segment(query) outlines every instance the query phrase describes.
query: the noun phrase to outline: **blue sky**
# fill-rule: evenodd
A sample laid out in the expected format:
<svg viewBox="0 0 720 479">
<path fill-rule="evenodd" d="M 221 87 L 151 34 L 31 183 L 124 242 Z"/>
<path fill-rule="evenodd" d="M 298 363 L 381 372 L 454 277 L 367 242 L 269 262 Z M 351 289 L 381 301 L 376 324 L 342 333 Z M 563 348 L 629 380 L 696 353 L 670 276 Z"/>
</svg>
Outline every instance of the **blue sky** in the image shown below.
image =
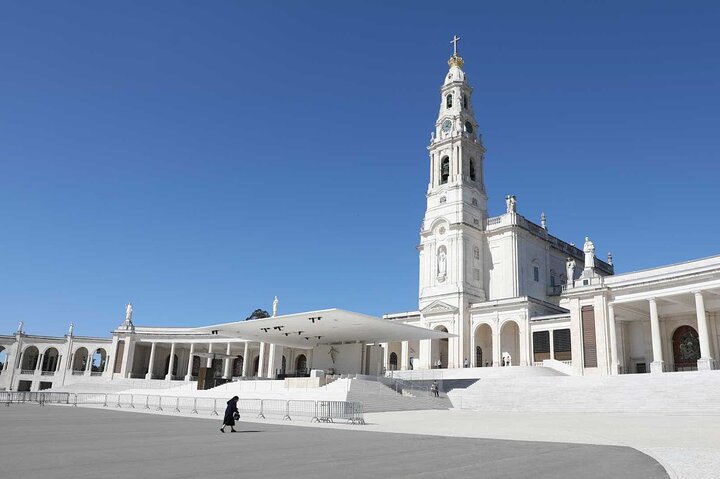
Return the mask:
<svg viewBox="0 0 720 479">
<path fill-rule="evenodd" d="M 505 194 L 517 194 L 520 213 L 537 221 L 544 210 L 552 234 L 577 243 L 590 234 L 602 258 L 611 249 L 619 272 L 719 254 L 718 194 L 720 126 L 720 5 L 716 2 L 465 2 L 452 7 L 446 2 L 143 2 L 5 2 L 0 10 L 0 330 L 8 335 L 22 319 L 29 334 L 63 334 L 73 320 L 80 335 L 105 335 L 123 320 L 125 302 L 132 300 L 138 325 L 199 325 L 244 318 L 256 307 L 270 309 L 273 296 L 279 295 L 281 313 L 334 306 L 378 315 L 417 308 L 417 244 L 428 174 L 426 144 L 437 115 L 438 97 L 453 34 L 461 35 L 460 51 L 474 91 L 473 102 L 488 151 L 484 168 L 491 216 L 503 212 Z"/>
</svg>

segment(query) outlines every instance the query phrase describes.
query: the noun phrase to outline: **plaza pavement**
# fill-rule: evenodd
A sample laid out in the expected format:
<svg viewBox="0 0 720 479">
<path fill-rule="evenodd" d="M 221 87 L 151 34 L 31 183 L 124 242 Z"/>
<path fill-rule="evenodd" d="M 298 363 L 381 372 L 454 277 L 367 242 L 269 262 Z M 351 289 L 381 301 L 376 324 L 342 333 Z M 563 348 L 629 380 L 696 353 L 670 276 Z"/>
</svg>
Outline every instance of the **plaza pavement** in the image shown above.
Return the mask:
<svg viewBox="0 0 720 479">
<path fill-rule="evenodd" d="M 439 436 L 375 432 L 386 427 L 410 432 L 417 420 L 445 419 L 447 426 L 435 427 L 433 432 L 451 433 L 452 423 L 467 421 L 460 417 L 451 418 L 453 412 L 439 411 L 445 416 L 408 416 L 402 413 L 368 415 L 371 421 L 385 423 L 366 426 L 322 425 L 310 427 L 295 427 L 270 421 L 240 423 L 240 434 L 219 434 L 219 418 L 180 417 L 94 408 L 42 407 L 35 405 L 16 405 L 0 408 L 0 470 L 2 477 L 43 478 L 141 478 L 310 477 L 314 478 L 361 477 L 457 477 L 563 479 L 638 478 L 649 479 L 669 477 L 661 465 L 648 456 L 628 447 L 468 438 L 457 433 Z"/>
<path fill-rule="evenodd" d="M 570 443 L 627 446 L 648 454 L 660 462 L 672 478 L 683 479 L 720 479 L 720 415 L 695 415 L 596 413 L 572 413 L 484 412 L 455 409 L 439 411 L 415 411 L 366 414 L 367 430 L 457 437 L 490 438 L 501 440 L 542 441 Z"/>
</svg>

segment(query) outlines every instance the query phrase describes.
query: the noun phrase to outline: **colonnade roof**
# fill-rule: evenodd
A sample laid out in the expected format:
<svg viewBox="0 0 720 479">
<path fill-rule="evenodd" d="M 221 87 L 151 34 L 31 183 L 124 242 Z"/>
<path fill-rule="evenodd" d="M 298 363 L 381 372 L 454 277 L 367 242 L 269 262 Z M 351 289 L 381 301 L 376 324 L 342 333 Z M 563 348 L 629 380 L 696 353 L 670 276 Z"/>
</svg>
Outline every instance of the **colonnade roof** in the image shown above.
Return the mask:
<svg viewBox="0 0 720 479">
<path fill-rule="evenodd" d="M 272 343 L 289 347 L 307 348 L 322 344 L 349 342 L 378 343 L 393 341 L 440 339 L 455 336 L 442 332 L 386 320 L 363 314 L 334 308 L 329 309 L 289 314 L 269 318 L 241 321 L 198 328 L 198 331 L 205 331 L 220 337 L 241 338 L 254 341 Z"/>
</svg>

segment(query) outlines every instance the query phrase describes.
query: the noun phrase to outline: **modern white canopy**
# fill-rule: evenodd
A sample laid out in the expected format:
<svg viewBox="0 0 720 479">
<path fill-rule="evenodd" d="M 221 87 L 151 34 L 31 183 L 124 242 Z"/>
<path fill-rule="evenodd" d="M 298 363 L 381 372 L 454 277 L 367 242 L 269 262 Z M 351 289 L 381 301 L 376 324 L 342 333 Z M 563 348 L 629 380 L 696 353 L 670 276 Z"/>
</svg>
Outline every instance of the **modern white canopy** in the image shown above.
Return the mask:
<svg viewBox="0 0 720 479">
<path fill-rule="evenodd" d="M 364 343 L 378 343 L 382 342 L 449 338 L 455 335 L 447 333 L 391 321 L 358 313 L 334 308 L 321 310 L 297 313 L 267 318 L 221 324 L 198 328 L 198 331 L 210 332 L 221 337 L 241 338 L 252 341 L 265 342 L 289 347 L 310 348 L 320 344 L 327 344 L 359 342 Z"/>
</svg>

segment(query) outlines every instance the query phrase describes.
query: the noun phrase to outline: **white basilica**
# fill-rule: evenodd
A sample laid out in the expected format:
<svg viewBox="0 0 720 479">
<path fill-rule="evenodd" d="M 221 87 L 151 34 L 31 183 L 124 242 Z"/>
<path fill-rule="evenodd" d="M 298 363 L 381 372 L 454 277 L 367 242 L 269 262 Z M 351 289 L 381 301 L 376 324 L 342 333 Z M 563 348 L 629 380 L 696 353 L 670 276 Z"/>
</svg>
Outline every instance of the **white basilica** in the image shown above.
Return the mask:
<svg viewBox="0 0 720 479">
<path fill-rule="evenodd" d="M 489 217 L 483 170 L 485 152 L 473 108 L 472 89 L 463 70 L 463 59 L 454 51 L 440 91 L 439 112 L 429 146 L 429 176 L 426 211 L 420 232 L 419 255 L 419 310 L 373 317 L 336 309 L 277 316 L 277 301 L 271 318 L 186 328 L 136 326 L 132 320 L 132 308 L 128 305 L 125 320 L 108 338 L 78 337 L 71 328 L 63 338 L 25 334 L 22 323 L 13 335 L 0 336 L 0 390 L 39 390 L 80 382 L 142 380 L 145 384 L 195 381 L 202 363 L 226 380 L 309 376 L 314 369 L 326 374 L 382 374 L 387 371 L 522 366 L 551 368 L 567 375 L 582 376 L 672 372 L 714 369 L 714 360 L 720 352 L 720 256 L 616 275 L 610 255 L 605 262 L 596 257 L 593 242 L 585 237 L 582 250 L 549 234 L 544 217 L 538 225 L 519 214 L 516 196 L 508 195 L 504 214 Z"/>
</svg>

